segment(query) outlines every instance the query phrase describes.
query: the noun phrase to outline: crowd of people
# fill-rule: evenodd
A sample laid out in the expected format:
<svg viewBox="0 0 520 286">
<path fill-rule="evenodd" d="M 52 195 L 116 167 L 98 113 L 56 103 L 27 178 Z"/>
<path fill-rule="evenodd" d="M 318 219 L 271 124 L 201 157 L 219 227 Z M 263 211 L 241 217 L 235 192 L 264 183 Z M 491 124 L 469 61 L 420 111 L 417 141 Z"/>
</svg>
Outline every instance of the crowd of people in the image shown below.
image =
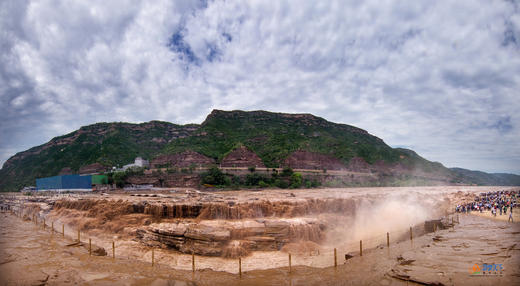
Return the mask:
<svg viewBox="0 0 520 286">
<path fill-rule="evenodd" d="M 514 208 L 520 206 L 520 189 L 515 191 L 500 191 L 481 193 L 477 196 L 473 202 L 462 204 L 456 206 L 456 212 L 468 213 L 472 211 L 477 211 L 481 212 L 486 211 L 491 211 L 492 215 L 497 216 L 497 212 L 500 215 L 507 215 L 509 211 L 509 217 L 508 221 L 513 221 L 512 213 Z"/>
</svg>

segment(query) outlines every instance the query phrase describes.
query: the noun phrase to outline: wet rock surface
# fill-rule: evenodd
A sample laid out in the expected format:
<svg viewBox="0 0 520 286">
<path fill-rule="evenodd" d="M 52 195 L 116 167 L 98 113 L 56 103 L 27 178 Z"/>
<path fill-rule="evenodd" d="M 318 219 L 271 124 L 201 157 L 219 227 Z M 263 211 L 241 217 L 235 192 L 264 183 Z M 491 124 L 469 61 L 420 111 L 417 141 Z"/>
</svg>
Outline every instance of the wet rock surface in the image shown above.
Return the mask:
<svg viewBox="0 0 520 286">
<path fill-rule="evenodd" d="M 194 222 L 160 223 L 137 229 L 137 239 L 146 245 L 175 249 L 185 253 L 193 253 L 201 255 L 234 257 L 234 255 L 243 255 L 253 251 L 271 251 L 280 250 L 286 243 L 297 241 L 309 241 L 320 242 L 324 237 L 325 226 L 316 219 L 308 218 L 302 219 L 291 219 L 249 220 L 232 222 L 228 221 L 208 221 Z M 232 250 L 237 247 L 241 250 Z"/>
<path fill-rule="evenodd" d="M 379 204 L 388 203 L 387 197 L 380 192 L 392 192 L 392 188 L 383 188 L 371 193 L 371 189 L 360 189 L 364 197 L 356 196 L 357 189 L 291 190 L 270 190 L 259 192 L 204 192 L 189 189 L 150 193 L 133 193 L 129 195 L 113 195 L 99 196 L 94 195 L 57 197 L 44 196 L 25 198 L 24 212 L 29 216 L 36 214 L 41 217 L 58 218 L 67 218 L 71 224 L 83 230 L 95 229 L 128 237 L 144 245 L 207 256 L 234 257 L 248 255 L 255 251 L 279 251 L 289 244 L 311 242 L 321 244 L 329 232 L 328 243 L 340 244 L 348 240 L 359 240 L 364 235 L 373 235 L 363 229 L 374 223 L 373 211 L 385 211 L 397 216 L 388 208 L 380 209 Z M 425 204 L 421 207 L 431 210 L 429 215 L 439 217 L 449 206 L 450 199 L 435 198 L 431 193 L 437 189 L 429 188 L 428 193 L 414 192 L 415 200 L 412 204 Z M 347 219 L 355 217 L 358 211 L 363 211 L 363 217 L 373 217 L 357 226 Z M 421 222 L 428 233 L 428 223 L 434 222 L 436 230 L 450 227 L 449 221 Z M 403 208 L 403 195 L 398 195 L 395 207 Z M 460 193 L 450 193 L 453 198 L 467 198 Z M 417 214 L 417 209 L 410 209 L 403 212 Z M 395 188 L 400 192 L 413 190 L 405 188 Z M 387 223 L 378 227 L 388 227 Z M 407 219 L 404 215 L 399 221 Z M 357 232 L 357 236 L 349 236 Z"/>
<path fill-rule="evenodd" d="M 519 262 L 520 256 L 519 243 L 520 223 L 513 224 L 471 215 L 460 216 L 460 225 L 418 238 L 411 245 L 409 241 L 393 244 L 390 248 L 367 250 L 361 258 L 356 252 L 347 260 L 342 261 L 345 252 L 338 250 L 338 267 L 333 267 L 332 252 L 315 253 L 311 256 L 301 257 L 294 255 L 292 273 L 288 273 L 287 254 L 278 257 L 274 251 L 258 257 L 247 257 L 242 259 L 243 274 L 241 278 L 225 271 L 236 273 L 238 259 L 228 259 L 196 256 L 197 271 L 194 275 L 191 271 L 191 255 L 178 255 L 156 249 L 155 257 L 159 263 L 153 269 L 150 265 L 150 249 L 133 248 L 125 252 L 122 246 L 118 246 L 117 259 L 109 257 L 90 257 L 83 247 L 65 247 L 71 238 L 50 237 L 48 231 L 35 228 L 33 222 L 24 222 L 13 216 L 5 214 L 0 216 L 3 228 L 0 238 L 0 283 L 10 285 L 114 285 L 224 285 L 228 286 L 241 285 L 409 285 L 520 285 Z M 504 270 L 502 276 L 472 276 L 469 271 L 474 263 L 502 263 Z M 317 261 L 324 258 L 326 263 L 317 265 L 308 262 Z M 277 269 L 252 270 L 260 266 Z M 443 237 L 442 242 L 434 242 L 433 237 Z M 136 252 L 131 257 L 129 251 Z M 310 264 L 314 267 L 303 266 Z"/>
<path fill-rule="evenodd" d="M 453 217 L 451 218 L 445 218 L 433 220 L 429 220 L 425 221 L 424 226 L 425 233 L 426 232 L 434 232 L 438 230 L 441 230 L 453 227 L 457 223 L 454 219 Z"/>
<path fill-rule="evenodd" d="M 96 247 L 98 246 L 94 247 L 93 247 L 92 251 L 92 255 L 99 256 L 106 256 L 107 254 L 106 250 L 102 247 Z"/>
<path fill-rule="evenodd" d="M 496 220 L 479 218 L 472 215 L 460 215 L 461 224 L 452 225 L 446 219 L 446 225 L 452 227 L 426 237 L 419 244 L 416 249 L 405 251 L 397 257 L 397 262 L 387 274 L 391 277 L 401 280 L 417 283 L 423 285 L 493 285 L 500 284 L 505 285 L 514 281 L 519 282 L 520 272 L 520 237 L 512 234 L 520 230 L 520 224 L 500 222 Z M 480 268 L 484 264 L 498 264 L 502 265 L 502 271 L 489 271 L 489 273 L 473 273 L 473 267 L 476 263 Z"/>
</svg>

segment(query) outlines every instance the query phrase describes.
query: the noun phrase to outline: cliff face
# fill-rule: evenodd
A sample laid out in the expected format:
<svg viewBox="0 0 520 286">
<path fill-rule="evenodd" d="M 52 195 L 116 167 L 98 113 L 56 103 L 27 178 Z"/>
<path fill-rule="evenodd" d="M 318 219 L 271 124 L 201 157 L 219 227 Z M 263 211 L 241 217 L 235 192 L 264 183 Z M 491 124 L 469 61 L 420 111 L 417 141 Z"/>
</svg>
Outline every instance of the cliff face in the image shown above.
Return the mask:
<svg viewBox="0 0 520 286">
<path fill-rule="evenodd" d="M 106 171 L 110 169 L 110 168 L 99 163 L 94 163 L 92 164 L 91 164 L 80 167 L 79 172 L 80 174 L 84 174 L 101 173 Z"/>
<path fill-rule="evenodd" d="M 137 185 L 151 185 L 155 187 L 198 187 L 200 184 L 200 179 L 199 175 L 195 174 L 184 174 L 180 173 L 164 174 L 157 175 L 149 174 L 131 176 L 127 179 L 127 183 Z"/>
<path fill-rule="evenodd" d="M 300 150 L 293 153 L 288 157 L 284 160 L 284 165 L 294 169 L 304 169 L 319 170 L 323 169 L 332 170 L 345 170 L 348 168 L 340 160 L 334 157 L 327 155 L 305 151 Z"/>
<path fill-rule="evenodd" d="M 266 168 L 262 161 L 260 157 L 258 157 L 255 153 L 248 149 L 244 146 L 240 146 L 234 150 L 224 157 L 221 163 L 221 167 L 255 167 Z"/>
<path fill-rule="evenodd" d="M 213 110 L 202 124 L 202 126 L 212 125 L 214 121 L 229 120 L 239 122 L 265 122 L 269 125 L 275 121 L 288 125 L 298 122 L 298 124 L 308 126 L 314 126 L 324 128 L 334 126 L 348 132 L 357 133 L 365 135 L 370 135 L 367 131 L 356 127 L 345 124 L 339 124 L 330 122 L 320 117 L 315 116 L 311 114 L 299 114 L 277 113 L 260 110 L 256 111 L 245 111 L 237 110 L 231 111 Z"/>
<path fill-rule="evenodd" d="M 174 154 L 166 154 L 160 155 L 155 158 L 151 161 L 151 168 L 171 167 L 182 168 L 187 168 L 191 166 L 202 167 L 206 167 L 215 164 L 215 160 L 193 151 L 188 150 L 180 153 Z"/>
<path fill-rule="evenodd" d="M 359 157 L 354 157 L 349 161 L 348 168 L 349 170 L 359 172 L 368 172 L 370 169 L 370 165 L 363 159 Z"/>
</svg>

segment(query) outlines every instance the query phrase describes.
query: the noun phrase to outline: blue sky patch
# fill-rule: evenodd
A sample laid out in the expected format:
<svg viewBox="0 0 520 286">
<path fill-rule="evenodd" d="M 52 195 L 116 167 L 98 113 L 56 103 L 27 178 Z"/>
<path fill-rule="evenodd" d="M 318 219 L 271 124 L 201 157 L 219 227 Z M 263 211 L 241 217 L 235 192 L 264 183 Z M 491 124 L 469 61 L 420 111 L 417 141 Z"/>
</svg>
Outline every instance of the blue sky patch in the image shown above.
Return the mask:
<svg viewBox="0 0 520 286">
<path fill-rule="evenodd" d="M 190 46 L 184 39 L 183 31 L 179 30 L 172 35 L 169 40 L 167 45 L 173 52 L 178 53 L 179 59 L 187 62 L 196 64 L 200 61 L 196 56 L 192 50 Z"/>
</svg>

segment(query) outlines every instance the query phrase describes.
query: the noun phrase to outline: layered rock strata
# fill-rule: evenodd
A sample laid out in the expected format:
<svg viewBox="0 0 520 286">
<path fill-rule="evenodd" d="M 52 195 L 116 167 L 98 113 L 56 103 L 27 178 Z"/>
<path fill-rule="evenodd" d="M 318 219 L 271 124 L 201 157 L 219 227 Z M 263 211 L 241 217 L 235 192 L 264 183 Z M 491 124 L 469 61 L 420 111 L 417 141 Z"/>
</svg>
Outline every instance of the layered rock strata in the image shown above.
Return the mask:
<svg viewBox="0 0 520 286">
<path fill-rule="evenodd" d="M 322 170 L 320 169 L 335 170 L 346 170 L 347 168 L 340 160 L 332 156 L 327 155 L 323 154 L 306 151 L 299 150 L 294 152 L 285 159 L 284 165 L 290 167 L 294 169 L 315 169 Z"/>
<path fill-rule="evenodd" d="M 248 202 L 242 202 L 238 203 L 233 201 L 223 202 L 214 202 L 217 198 L 208 195 L 205 199 L 193 195 L 199 202 L 186 203 L 188 202 L 178 202 L 173 201 L 167 202 L 146 202 L 132 203 L 127 201 L 93 200 L 59 200 L 53 203 L 56 210 L 63 208 L 82 210 L 95 210 L 107 208 L 114 209 L 117 205 L 117 209 L 121 210 L 121 214 L 139 213 L 146 214 L 158 219 L 161 218 L 169 219 L 174 218 L 182 218 L 191 219 L 196 218 L 200 220 L 223 220 L 258 219 L 268 217 L 293 218 L 322 213 L 341 213 L 347 215 L 353 215 L 356 207 L 356 200 L 339 198 L 337 199 L 310 199 L 290 201 L 271 201 L 263 200 Z"/>
<path fill-rule="evenodd" d="M 198 187 L 200 184 L 200 176 L 196 174 L 170 173 L 163 173 L 159 174 L 154 174 L 134 175 L 127 178 L 127 182 L 130 184 L 139 185 L 152 185 L 155 187 Z"/>
<path fill-rule="evenodd" d="M 151 162 L 151 168 L 171 167 L 182 168 L 187 168 L 192 166 L 199 167 L 209 166 L 215 164 L 215 160 L 193 151 L 186 151 L 181 153 L 175 154 L 171 154 L 161 155 L 155 158 Z"/>
<path fill-rule="evenodd" d="M 233 257 L 245 255 L 251 251 L 267 251 L 280 250 L 286 243 L 300 241 L 311 241 L 319 243 L 323 238 L 324 224 L 313 218 L 291 218 L 289 219 L 263 219 L 234 221 L 212 220 L 214 221 L 189 222 L 183 221 L 153 224 L 137 229 L 137 238 L 143 243 L 150 246 L 169 248 L 173 248 L 182 252 L 210 256 L 218 256 Z"/>
<path fill-rule="evenodd" d="M 86 174 L 101 173 L 107 171 L 109 168 L 99 163 L 95 163 L 91 164 L 80 167 L 79 172 L 81 174 Z"/>
<path fill-rule="evenodd" d="M 221 163 L 221 167 L 251 167 L 266 168 L 260 157 L 252 151 L 246 147 L 242 145 L 231 152 L 223 158 Z"/>
</svg>

